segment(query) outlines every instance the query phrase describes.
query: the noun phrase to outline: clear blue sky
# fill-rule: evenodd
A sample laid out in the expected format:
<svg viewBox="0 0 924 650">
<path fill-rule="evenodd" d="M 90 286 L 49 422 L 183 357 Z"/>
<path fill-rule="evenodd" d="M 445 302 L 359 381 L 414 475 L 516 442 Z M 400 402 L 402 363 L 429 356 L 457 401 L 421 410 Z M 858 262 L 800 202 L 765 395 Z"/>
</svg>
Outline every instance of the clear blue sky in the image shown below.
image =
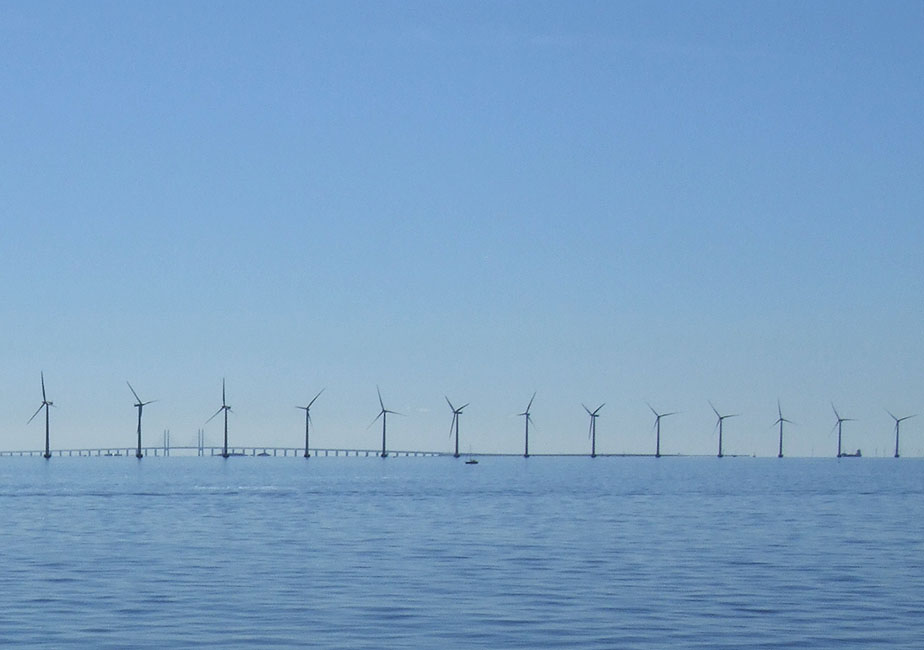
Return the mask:
<svg viewBox="0 0 924 650">
<path fill-rule="evenodd" d="M 665 452 L 715 453 L 714 417 L 706 400 L 741 417 L 727 421 L 726 452 L 775 455 L 776 399 L 793 421 L 786 450 L 795 455 L 834 453 L 832 400 L 846 416 L 845 447 L 891 453 L 892 423 L 885 411 L 924 414 L 924 219 L 924 3 L 920 2 L 334 2 L 1 2 L 0 7 L 0 350 L 0 448 L 39 448 L 44 427 L 25 422 L 40 402 L 39 372 L 44 369 L 51 400 L 53 447 L 132 444 L 136 419 L 126 378 L 144 398 L 161 400 L 144 411 L 151 443 L 168 427 L 176 444 L 189 443 L 220 403 L 221 378 L 227 377 L 232 443 L 300 445 L 303 415 L 293 407 L 327 387 L 313 411 L 317 445 L 376 447 L 377 383 L 389 407 L 408 416 L 389 420 L 389 447 L 449 449 L 450 414 L 442 395 L 471 404 L 462 418 L 462 450 L 519 451 L 522 447 L 522 408 L 536 390 L 532 451 L 587 451 L 587 405 L 606 403 L 597 426 L 599 451 L 648 452 L 654 444 L 649 407 L 683 412 L 664 422 Z M 923 417 L 904 423 L 904 451 L 924 455 Z M 205 427 L 210 443 L 221 439 L 218 418 Z"/>
</svg>

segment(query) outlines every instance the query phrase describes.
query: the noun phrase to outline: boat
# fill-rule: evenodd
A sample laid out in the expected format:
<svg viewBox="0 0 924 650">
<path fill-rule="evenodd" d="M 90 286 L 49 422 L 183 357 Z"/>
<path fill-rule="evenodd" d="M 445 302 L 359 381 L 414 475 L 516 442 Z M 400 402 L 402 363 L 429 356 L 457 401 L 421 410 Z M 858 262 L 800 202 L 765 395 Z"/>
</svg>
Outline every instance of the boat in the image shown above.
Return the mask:
<svg viewBox="0 0 924 650">
<path fill-rule="evenodd" d="M 844 457 L 862 457 L 861 449 L 857 449 L 855 453 L 842 453 L 841 456 Z"/>
<path fill-rule="evenodd" d="M 474 458 L 470 458 L 464 462 L 467 465 L 471 465 L 478 464 L 478 460 Z"/>
</svg>

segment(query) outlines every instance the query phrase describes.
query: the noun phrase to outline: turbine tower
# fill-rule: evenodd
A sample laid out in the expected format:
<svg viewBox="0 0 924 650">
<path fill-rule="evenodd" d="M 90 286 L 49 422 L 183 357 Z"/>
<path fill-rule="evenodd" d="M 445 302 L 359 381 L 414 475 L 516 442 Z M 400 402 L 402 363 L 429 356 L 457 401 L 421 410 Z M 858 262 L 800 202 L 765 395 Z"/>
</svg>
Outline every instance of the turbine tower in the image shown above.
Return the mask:
<svg viewBox="0 0 924 650">
<path fill-rule="evenodd" d="M 309 445 L 309 429 L 311 421 L 310 414 L 310 409 L 313 404 L 324 391 L 326 389 L 323 389 L 317 393 L 313 399 L 311 399 L 307 406 L 296 406 L 297 409 L 305 410 L 306 414 L 305 427 L 305 447 L 304 458 L 310 458 Z"/>
<path fill-rule="evenodd" d="M 374 420 L 370 423 L 370 427 L 380 418 L 382 418 L 383 427 L 382 428 L 382 446 L 381 457 L 385 459 L 388 455 L 386 449 L 386 432 L 387 414 L 401 415 L 402 414 L 385 408 L 379 387 L 377 386 L 377 392 L 381 410 Z"/>
<path fill-rule="evenodd" d="M 529 425 L 531 420 L 530 409 L 537 392 L 534 392 L 524 412 L 517 415 L 525 417 L 525 445 L 524 458 L 529 458 Z"/>
<path fill-rule="evenodd" d="M 142 448 L 142 429 L 141 427 L 143 407 L 158 400 L 152 400 L 147 402 L 143 402 L 131 385 L 127 380 L 126 382 L 136 400 L 135 406 L 138 410 L 137 442 L 136 458 L 140 459 L 143 457 Z"/>
<path fill-rule="evenodd" d="M 220 413 L 224 412 L 224 433 L 222 458 L 228 458 L 228 413 L 231 412 L 231 407 L 226 403 L 225 380 L 223 377 L 222 384 L 222 405 L 206 422 L 206 424 L 213 419 Z"/>
<path fill-rule="evenodd" d="M 43 370 L 41 373 L 41 382 L 43 399 L 41 404 L 33 415 L 27 422 L 27 426 L 34 419 L 43 408 L 45 409 L 45 451 L 43 455 L 45 459 L 51 459 L 50 448 L 49 423 L 49 407 L 54 406 L 53 402 L 47 399 L 44 381 Z"/>
<path fill-rule="evenodd" d="M 605 402 L 592 411 L 585 405 L 582 402 L 582 406 L 588 414 L 590 418 L 589 431 L 589 437 L 592 441 L 591 457 L 596 458 L 595 445 L 595 440 L 596 428 L 595 426 L 596 418 L 599 417 L 599 412 L 605 404 Z"/>
<path fill-rule="evenodd" d="M 677 412 L 659 413 L 648 403 L 649 408 L 655 416 L 655 423 L 653 428 L 656 430 L 656 452 L 655 457 L 660 459 L 660 424 L 661 418 L 677 414 Z"/>
<path fill-rule="evenodd" d="M 783 423 L 791 423 L 793 422 L 783 417 L 781 410 L 780 402 L 778 399 L 778 419 L 773 425 L 779 425 L 779 441 L 778 458 L 783 458 Z"/>
<path fill-rule="evenodd" d="M 835 414 L 837 421 L 835 427 L 837 431 L 838 440 L 837 445 L 837 458 L 843 457 L 842 450 L 842 423 L 848 421 L 855 421 L 850 418 L 844 418 L 840 416 L 833 403 L 832 404 L 832 408 Z"/>
<path fill-rule="evenodd" d="M 899 447 L 900 423 L 905 420 L 915 417 L 917 415 L 910 415 L 902 417 L 897 417 L 889 411 L 887 409 L 887 413 L 892 417 L 895 422 L 895 445 L 894 458 L 900 458 Z"/>
<path fill-rule="evenodd" d="M 450 430 L 450 437 L 455 433 L 455 446 L 454 457 L 457 458 L 460 456 L 459 451 L 459 420 L 464 408 L 466 408 L 469 404 L 469 402 L 456 409 L 447 396 L 444 396 L 453 414 Z"/>
<path fill-rule="evenodd" d="M 716 427 L 718 430 L 719 435 L 718 444 L 718 451 L 717 458 L 723 458 L 723 424 L 725 419 L 738 416 L 741 414 L 735 414 L 721 415 L 712 403 L 708 402 L 717 417 L 717 422 Z"/>
</svg>

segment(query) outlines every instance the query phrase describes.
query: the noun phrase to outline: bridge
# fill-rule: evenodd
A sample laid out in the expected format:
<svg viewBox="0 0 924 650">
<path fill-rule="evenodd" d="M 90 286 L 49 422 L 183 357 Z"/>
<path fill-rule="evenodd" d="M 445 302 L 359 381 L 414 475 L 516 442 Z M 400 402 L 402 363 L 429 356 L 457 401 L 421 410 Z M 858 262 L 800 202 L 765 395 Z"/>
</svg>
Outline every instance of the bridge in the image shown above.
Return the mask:
<svg viewBox="0 0 924 650">
<path fill-rule="evenodd" d="M 203 446 L 158 446 L 142 447 L 142 454 L 146 456 L 161 457 L 177 456 L 222 457 L 223 448 L 219 446 Z M 137 447 L 112 447 L 57 449 L 50 450 L 50 455 L 60 457 L 136 457 Z M 228 455 L 238 457 L 244 456 L 253 457 L 282 456 L 300 457 L 304 455 L 304 447 L 246 446 L 228 446 Z M 381 449 L 310 448 L 311 457 L 378 457 L 381 453 Z M 440 452 L 428 450 L 388 450 L 388 457 L 453 457 L 453 452 Z M 0 457 L 40 457 L 44 455 L 44 450 L 0 450 Z M 511 457 L 522 457 L 523 453 L 469 453 L 460 455 L 466 458 Z M 529 457 L 590 457 L 588 453 L 533 453 Z M 641 453 L 597 453 L 596 457 L 655 457 L 655 454 Z M 662 457 L 675 456 L 686 456 L 686 454 L 661 454 Z M 725 454 L 730 457 L 738 455 Z"/>
<path fill-rule="evenodd" d="M 173 455 L 188 456 L 222 456 L 223 446 L 155 446 L 142 448 L 143 456 L 165 457 Z M 50 455 L 60 457 L 85 457 L 136 456 L 137 447 L 109 447 L 62 449 L 50 449 Z M 276 456 L 304 456 L 304 447 L 244 446 L 228 446 L 228 456 L 251 456 L 255 457 Z M 338 457 L 372 457 L 381 455 L 381 450 L 370 449 L 315 448 L 310 450 L 311 456 Z M 448 452 L 441 452 L 418 450 L 388 450 L 388 456 L 403 457 L 428 457 L 453 456 Z M 33 456 L 44 456 L 44 450 L 0 450 L 0 457 Z"/>
</svg>

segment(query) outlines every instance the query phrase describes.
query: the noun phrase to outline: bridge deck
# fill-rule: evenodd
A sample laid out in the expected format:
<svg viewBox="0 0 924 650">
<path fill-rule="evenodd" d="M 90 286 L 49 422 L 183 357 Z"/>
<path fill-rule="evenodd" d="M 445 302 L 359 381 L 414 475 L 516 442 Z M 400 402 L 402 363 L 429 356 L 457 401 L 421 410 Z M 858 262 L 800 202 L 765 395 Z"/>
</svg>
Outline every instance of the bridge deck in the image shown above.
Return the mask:
<svg viewBox="0 0 924 650">
<path fill-rule="evenodd" d="M 169 456 L 174 454 L 188 456 L 222 456 L 223 447 L 217 446 L 172 446 L 168 447 L 159 446 L 155 447 L 142 447 L 142 455 L 147 456 Z M 50 449 L 51 456 L 81 457 L 104 456 L 136 456 L 137 447 L 101 447 L 97 448 Z M 228 446 L 228 454 L 235 456 L 304 456 L 304 448 L 264 446 Z M 311 448 L 310 452 L 311 456 L 347 456 L 370 457 L 380 455 L 381 450 L 358 449 Z M 388 456 L 424 457 L 451 456 L 451 453 L 419 450 L 388 450 Z M 6 450 L 0 451 L 0 456 L 44 456 L 44 450 Z"/>
<path fill-rule="evenodd" d="M 157 446 L 153 447 L 142 447 L 142 455 L 147 456 L 162 457 L 174 455 L 183 456 L 222 456 L 222 447 L 218 446 Z M 60 457 L 100 457 L 117 456 L 136 457 L 137 447 L 100 447 L 96 448 L 52 449 L 50 455 Z M 304 455 L 304 447 L 244 446 L 228 447 L 228 456 L 245 456 L 260 457 L 267 456 L 298 457 Z M 382 454 L 380 450 L 368 449 L 319 448 L 310 448 L 311 457 L 376 457 Z M 388 450 L 388 457 L 452 457 L 453 453 L 428 450 Z M 44 456 L 44 450 L 0 450 L 0 457 L 31 456 Z M 522 453 L 468 453 L 460 455 L 465 458 L 474 457 L 480 458 L 499 457 L 523 457 Z M 529 457 L 589 457 L 588 453 L 533 453 Z M 597 453 L 597 457 L 655 457 L 655 454 L 637 453 Z M 686 454 L 660 454 L 665 457 L 675 456 L 686 456 Z M 734 454 L 726 454 L 727 458 L 739 456 Z"/>
</svg>

